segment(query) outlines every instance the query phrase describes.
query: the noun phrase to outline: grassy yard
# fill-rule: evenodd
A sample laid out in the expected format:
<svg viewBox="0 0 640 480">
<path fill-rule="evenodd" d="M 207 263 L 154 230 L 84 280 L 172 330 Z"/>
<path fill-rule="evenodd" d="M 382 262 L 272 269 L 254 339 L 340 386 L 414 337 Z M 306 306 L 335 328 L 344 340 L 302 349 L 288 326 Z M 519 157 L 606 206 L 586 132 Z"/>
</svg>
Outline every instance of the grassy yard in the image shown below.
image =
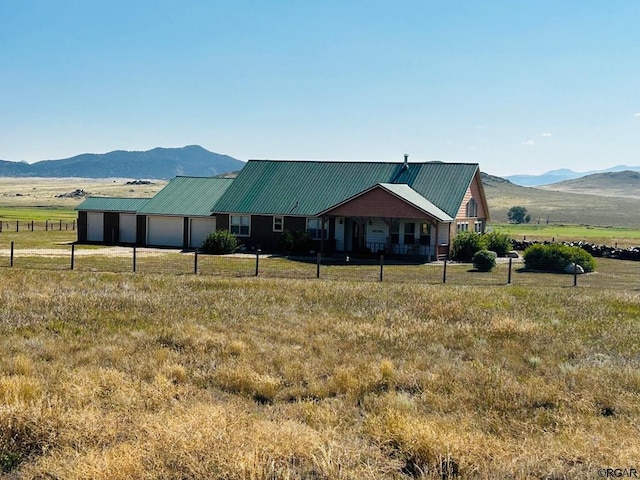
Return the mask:
<svg viewBox="0 0 640 480">
<path fill-rule="evenodd" d="M 566 241 L 570 242 L 583 241 L 598 244 L 604 244 L 612 246 L 617 244 L 621 247 L 636 246 L 640 245 L 640 229 L 628 227 L 595 227 L 579 225 L 511 224 L 506 223 L 502 224 L 491 224 L 490 226 L 494 231 L 507 234 L 515 239 L 520 240 L 526 237 L 527 240 L 554 240 L 558 242 Z"/>
<path fill-rule="evenodd" d="M 466 286 L 260 278 L 220 278 L 208 276 L 118 274 L 2 268 L 0 278 L 0 312 L 0 468 L 20 478 L 110 479 L 127 478 L 226 478 L 230 479 L 311 478 L 319 479 L 440 478 L 456 471 L 462 478 L 594 478 L 598 467 L 634 466 L 640 456 L 638 417 L 640 413 L 638 361 L 640 350 L 640 295 L 637 286 L 591 289 L 532 286 Z"/>
</svg>

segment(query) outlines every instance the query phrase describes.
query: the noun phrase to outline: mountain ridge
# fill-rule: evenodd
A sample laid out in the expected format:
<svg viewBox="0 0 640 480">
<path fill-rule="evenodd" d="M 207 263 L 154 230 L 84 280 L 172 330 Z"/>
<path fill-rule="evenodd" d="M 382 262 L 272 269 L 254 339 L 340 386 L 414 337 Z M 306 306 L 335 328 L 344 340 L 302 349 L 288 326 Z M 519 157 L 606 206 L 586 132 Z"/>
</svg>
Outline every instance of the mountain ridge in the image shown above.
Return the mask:
<svg viewBox="0 0 640 480">
<path fill-rule="evenodd" d="M 144 151 L 115 150 L 107 153 L 84 153 L 63 159 L 38 161 L 31 164 L 23 162 L 0 160 L 0 176 L 13 177 L 43 177 L 60 178 L 64 177 L 105 178 L 113 177 L 170 179 L 178 175 L 207 176 L 215 176 L 241 169 L 245 163 L 228 155 L 211 152 L 198 145 L 189 145 L 184 147 L 157 147 Z"/>
<path fill-rule="evenodd" d="M 613 172 L 632 171 L 640 172 L 640 166 L 617 165 L 612 167 L 604 169 L 579 172 L 564 168 L 551 170 L 539 175 L 511 175 L 503 177 L 515 184 L 522 186 L 537 186 L 548 185 L 574 179 L 580 178 L 588 175 Z"/>
</svg>

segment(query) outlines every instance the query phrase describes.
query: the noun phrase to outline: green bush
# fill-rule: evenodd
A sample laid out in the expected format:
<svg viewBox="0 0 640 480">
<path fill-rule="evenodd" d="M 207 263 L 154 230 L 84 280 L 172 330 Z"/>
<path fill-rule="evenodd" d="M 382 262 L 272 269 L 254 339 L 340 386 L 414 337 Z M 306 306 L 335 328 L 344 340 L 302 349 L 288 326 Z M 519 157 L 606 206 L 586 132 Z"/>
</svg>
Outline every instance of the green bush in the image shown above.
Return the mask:
<svg viewBox="0 0 640 480">
<path fill-rule="evenodd" d="M 592 255 L 579 247 L 574 247 L 561 244 L 535 244 L 527 248 L 523 255 L 526 267 L 530 269 L 548 271 L 563 272 L 567 265 L 571 263 L 575 263 L 581 266 L 585 272 L 591 272 L 595 270 L 595 261 Z"/>
<path fill-rule="evenodd" d="M 485 249 L 485 242 L 483 236 L 478 233 L 469 231 L 465 231 L 457 234 L 453 241 L 452 254 L 452 258 L 457 261 L 468 262 L 472 261 L 474 254 L 481 250 Z"/>
<path fill-rule="evenodd" d="M 486 250 L 480 250 L 474 254 L 472 261 L 475 269 L 481 272 L 489 272 L 495 267 L 496 263 L 496 256 L 495 252 Z"/>
<path fill-rule="evenodd" d="M 293 232 L 285 230 L 278 242 L 278 249 L 283 252 L 302 254 L 307 254 L 312 247 L 312 241 L 308 232 L 301 230 L 297 230 Z"/>
<path fill-rule="evenodd" d="M 509 251 L 513 249 L 513 245 L 512 240 L 507 234 L 495 232 L 491 232 L 484 236 L 486 249 L 492 251 L 496 253 L 498 257 L 505 257 Z"/>
<path fill-rule="evenodd" d="M 202 244 L 201 248 L 205 253 L 218 254 L 227 254 L 235 252 L 238 248 L 239 244 L 236 236 L 227 230 L 219 230 L 211 233 L 206 236 Z"/>
</svg>

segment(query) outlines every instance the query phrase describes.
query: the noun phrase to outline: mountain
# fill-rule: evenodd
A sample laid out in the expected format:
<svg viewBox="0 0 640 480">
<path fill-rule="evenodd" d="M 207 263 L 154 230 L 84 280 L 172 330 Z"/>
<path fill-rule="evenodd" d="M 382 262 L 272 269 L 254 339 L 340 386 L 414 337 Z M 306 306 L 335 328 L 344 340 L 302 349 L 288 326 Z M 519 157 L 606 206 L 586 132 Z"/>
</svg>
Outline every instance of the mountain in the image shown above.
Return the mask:
<svg viewBox="0 0 640 480">
<path fill-rule="evenodd" d="M 0 176 L 15 177 L 54 177 L 109 178 L 113 177 L 138 178 L 171 179 L 178 175 L 193 176 L 213 176 L 240 170 L 245 163 L 229 156 L 211 152 L 197 145 L 178 148 L 156 148 L 146 151 L 114 151 L 103 154 L 91 154 L 87 153 L 64 159 L 39 161 L 32 164 L 0 160 Z"/>
<path fill-rule="evenodd" d="M 617 165 L 613 167 L 601 170 L 595 170 L 584 172 L 578 172 L 568 169 L 562 169 L 552 170 L 540 175 L 515 175 L 504 177 L 515 184 L 523 186 L 538 186 L 551 184 L 582 177 L 591 174 L 613 172 L 632 171 L 636 171 L 640 172 L 640 166 Z"/>
</svg>

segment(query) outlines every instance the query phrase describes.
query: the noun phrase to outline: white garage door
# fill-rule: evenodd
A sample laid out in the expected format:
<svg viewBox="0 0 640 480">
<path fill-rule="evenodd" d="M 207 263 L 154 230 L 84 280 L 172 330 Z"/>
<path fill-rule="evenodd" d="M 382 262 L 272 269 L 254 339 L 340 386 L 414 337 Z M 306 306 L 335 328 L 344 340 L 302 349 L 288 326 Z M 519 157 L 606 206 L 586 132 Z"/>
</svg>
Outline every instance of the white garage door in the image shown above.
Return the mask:
<svg viewBox="0 0 640 480">
<path fill-rule="evenodd" d="M 124 243 L 136 243 L 136 214 L 130 214 L 120 213 L 119 218 L 119 242 Z"/>
<path fill-rule="evenodd" d="M 190 239 L 189 246 L 192 248 L 197 248 L 201 246 L 205 237 L 216 229 L 216 222 L 215 218 L 192 218 L 190 221 Z"/>
<path fill-rule="evenodd" d="M 160 246 L 168 246 L 183 247 L 183 217 L 154 216 L 148 216 L 147 245 Z"/>
<path fill-rule="evenodd" d="M 104 214 L 101 212 L 87 212 L 87 240 L 89 241 L 102 242 L 104 238 L 103 234 L 104 230 Z"/>
</svg>

